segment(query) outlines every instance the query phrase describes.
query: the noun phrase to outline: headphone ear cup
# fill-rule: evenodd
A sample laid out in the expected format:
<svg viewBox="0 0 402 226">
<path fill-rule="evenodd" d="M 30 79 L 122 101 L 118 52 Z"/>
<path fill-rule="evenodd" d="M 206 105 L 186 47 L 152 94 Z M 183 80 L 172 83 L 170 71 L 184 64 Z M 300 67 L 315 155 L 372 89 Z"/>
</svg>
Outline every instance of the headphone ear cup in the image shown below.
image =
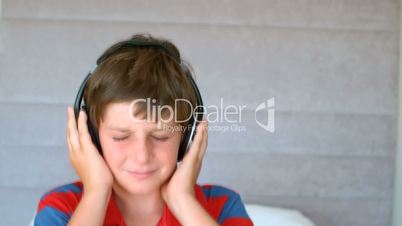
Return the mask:
<svg viewBox="0 0 402 226">
<path fill-rule="evenodd" d="M 179 162 L 182 161 L 183 158 L 186 153 L 187 150 L 186 150 L 190 140 L 190 136 L 189 129 L 186 129 L 186 132 L 184 133 L 184 137 L 181 143 L 179 148 L 178 157 L 177 161 Z"/>
<path fill-rule="evenodd" d="M 194 118 L 192 116 L 187 127 L 185 128 L 184 137 L 181 143 L 179 149 L 177 162 L 181 162 L 189 148 L 189 143 L 192 142 L 192 141 L 195 136 L 196 132 L 196 128 L 192 128 L 195 127 L 196 127 Z M 194 130 L 194 131 L 191 130 L 195 129 Z"/>
<path fill-rule="evenodd" d="M 102 150 L 101 148 L 99 136 L 97 131 L 95 131 L 95 127 L 93 125 L 91 118 L 89 116 L 88 112 L 90 112 L 89 109 L 89 107 L 85 106 L 83 106 L 83 108 L 87 114 L 87 123 L 88 131 L 91 137 L 92 142 L 98 150 L 101 155 L 102 155 Z"/>
</svg>

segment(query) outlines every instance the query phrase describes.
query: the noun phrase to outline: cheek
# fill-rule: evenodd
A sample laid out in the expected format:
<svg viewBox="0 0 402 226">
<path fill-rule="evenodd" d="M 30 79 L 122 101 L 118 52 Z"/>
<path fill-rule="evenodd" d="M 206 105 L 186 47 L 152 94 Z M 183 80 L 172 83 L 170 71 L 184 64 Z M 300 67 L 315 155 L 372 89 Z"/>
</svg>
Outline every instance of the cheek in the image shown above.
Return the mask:
<svg viewBox="0 0 402 226">
<path fill-rule="evenodd" d="M 171 175 L 176 168 L 177 164 L 178 150 L 178 143 L 174 142 L 175 143 L 170 143 L 165 145 L 159 149 L 159 154 L 154 155 L 158 160 L 159 164 L 164 168 L 166 175 Z"/>
<path fill-rule="evenodd" d="M 153 146 L 154 156 L 162 162 L 168 163 L 169 165 L 174 164 L 177 162 L 178 151 L 180 143 L 180 137 L 177 139 L 173 137 L 172 139 L 167 142 L 157 142 L 153 143 Z"/>
<path fill-rule="evenodd" d="M 115 166 L 119 164 L 123 159 L 123 155 L 124 145 L 113 141 L 114 140 L 104 139 L 100 141 L 101 142 L 103 153 L 104 158 L 106 162 L 109 166 Z"/>
<path fill-rule="evenodd" d="M 172 162 L 176 162 L 178 154 L 178 144 L 176 143 L 170 143 L 165 145 L 164 145 L 161 147 L 160 148 L 161 151 L 159 152 L 161 153 L 160 156 L 162 156 L 165 161 Z"/>
</svg>

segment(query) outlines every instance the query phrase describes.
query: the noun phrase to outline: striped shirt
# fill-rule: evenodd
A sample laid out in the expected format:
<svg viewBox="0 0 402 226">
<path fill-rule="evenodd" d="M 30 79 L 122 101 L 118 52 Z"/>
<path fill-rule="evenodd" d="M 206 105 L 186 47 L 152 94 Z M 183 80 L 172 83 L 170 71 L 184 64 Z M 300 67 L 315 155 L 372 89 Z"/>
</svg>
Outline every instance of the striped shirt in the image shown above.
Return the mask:
<svg viewBox="0 0 402 226">
<path fill-rule="evenodd" d="M 222 186 L 212 185 L 201 185 L 195 184 L 195 192 L 196 198 L 206 211 L 216 220 L 219 225 L 226 226 L 254 226 L 248 215 L 239 194 L 229 189 Z M 67 184 L 56 188 L 43 195 L 39 202 L 36 216 L 35 217 L 34 226 L 63 226 L 67 225 L 82 196 L 83 188 L 82 182 L 78 181 L 73 183 Z M 106 226 L 126 226 L 124 219 L 115 202 L 114 192 L 111 194 L 107 208 L 103 225 Z M 171 212 L 165 203 L 163 214 L 156 226 L 180 226 L 179 222 Z"/>
</svg>

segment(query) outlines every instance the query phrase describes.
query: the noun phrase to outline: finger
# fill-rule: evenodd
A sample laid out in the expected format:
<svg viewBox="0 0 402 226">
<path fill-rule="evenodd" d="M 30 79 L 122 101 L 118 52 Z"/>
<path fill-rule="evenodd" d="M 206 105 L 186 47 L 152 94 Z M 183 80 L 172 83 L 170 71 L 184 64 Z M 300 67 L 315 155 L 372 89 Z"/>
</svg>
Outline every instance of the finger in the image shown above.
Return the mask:
<svg viewBox="0 0 402 226">
<path fill-rule="evenodd" d="M 197 156 L 196 156 L 199 161 L 202 161 L 203 157 L 204 157 L 207 140 L 207 135 L 208 135 L 206 131 L 207 129 L 207 122 L 208 121 L 204 120 L 200 123 L 200 128 L 198 132 L 202 134 L 198 149 L 197 154 Z"/>
<path fill-rule="evenodd" d="M 79 136 L 78 138 L 77 124 L 75 118 L 73 109 L 69 106 L 68 109 L 68 114 L 67 133 L 67 140 L 70 145 L 71 145 L 71 151 L 79 150 L 80 149 Z"/>
<path fill-rule="evenodd" d="M 68 105 L 67 110 L 67 119 L 66 134 L 66 140 L 69 145 L 70 145 L 70 140 L 71 134 L 70 129 L 71 131 L 70 126 L 71 128 L 70 123 L 70 108 Z"/>
<path fill-rule="evenodd" d="M 203 160 L 206 148 L 207 140 L 207 134 L 208 136 L 207 129 L 207 122 L 208 121 L 204 120 L 200 123 L 200 131 L 198 131 L 201 135 L 201 140 L 198 148 L 198 152 L 196 154 L 195 164 L 193 164 L 195 168 L 194 175 L 196 175 L 197 176 L 193 177 L 194 181 L 193 182 L 195 183 L 198 177 L 201 170 Z"/>
<path fill-rule="evenodd" d="M 73 163 L 75 159 L 75 153 L 77 152 L 74 152 L 70 141 L 68 139 L 67 143 L 69 152 L 68 156 L 71 163 Z"/>
<path fill-rule="evenodd" d="M 204 120 L 203 129 L 203 135 L 201 143 L 200 148 L 198 155 L 198 157 L 201 161 L 204 158 L 206 151 L 208 143 L 208 121 L 206 120 Z"/>
<path fill-rule="evenodd" d="M 81 147 L 89 147 L 91 143 L 91 138 L 88 130 L 87 121 L 87 115 L 85 111 L 83 110 L 81 110 L 79 114 L 78 121 L 78 129 L 80 141 Z"/>
</svg>

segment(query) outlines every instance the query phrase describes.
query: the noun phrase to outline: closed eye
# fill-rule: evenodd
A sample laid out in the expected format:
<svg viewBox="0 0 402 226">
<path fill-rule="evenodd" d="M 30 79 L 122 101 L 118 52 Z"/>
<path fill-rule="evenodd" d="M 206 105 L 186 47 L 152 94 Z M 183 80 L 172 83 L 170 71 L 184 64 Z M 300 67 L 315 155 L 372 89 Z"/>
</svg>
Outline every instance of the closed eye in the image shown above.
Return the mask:
<svg viewBox="0 0 402 226">
<path fill-rule="evenodd" d="M 154 139 L 158 141 L 165 141 L 170 137 L 161 137 L 153 136 L 153 140 Z"/>
<path fill-rule="evenodd" d="M 127 136 L 123 137 L 113 137 L 113 140 L 119 142 L 119 141 L 123 141 L 127 139 L 129 137 Z"/>
</svg>

